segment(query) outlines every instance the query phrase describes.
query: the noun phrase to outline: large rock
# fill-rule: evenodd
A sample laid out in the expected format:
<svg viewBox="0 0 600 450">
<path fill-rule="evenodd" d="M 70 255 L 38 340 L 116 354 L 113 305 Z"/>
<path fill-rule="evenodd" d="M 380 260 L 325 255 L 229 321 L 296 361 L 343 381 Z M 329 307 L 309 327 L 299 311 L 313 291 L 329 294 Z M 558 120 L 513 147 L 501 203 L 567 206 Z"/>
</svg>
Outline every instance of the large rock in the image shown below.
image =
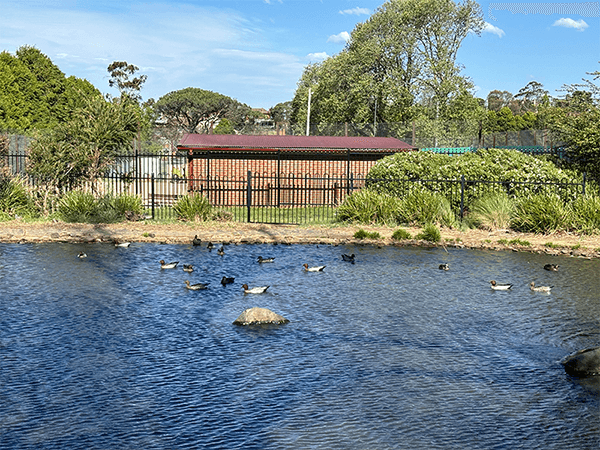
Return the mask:
<svg viewBox="0 0 600 450">
<path fill-rule="evenodd" d="M 289 322 L 289 320 L 265 308 L 253 307 L 242 312 L 238 318 L 232 323 L 238 325 L 267 324 L 284 324 Z"/>
<path fill-rule="evenodd" d="M 589 376 L 600 375 L 600 347 L 590 348 L 582 350 L 568 356 L 562 362 L 566 372 L 570 375 L 581 377 Z"/>
</svg>

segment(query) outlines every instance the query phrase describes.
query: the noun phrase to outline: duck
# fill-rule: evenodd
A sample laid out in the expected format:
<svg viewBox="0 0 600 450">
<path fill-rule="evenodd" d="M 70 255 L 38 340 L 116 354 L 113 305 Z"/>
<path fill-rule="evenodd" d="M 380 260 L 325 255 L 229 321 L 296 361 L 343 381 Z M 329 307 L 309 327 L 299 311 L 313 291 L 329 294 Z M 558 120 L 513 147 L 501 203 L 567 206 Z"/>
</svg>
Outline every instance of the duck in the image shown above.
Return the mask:
<svg viewBox="0 0 600 450">
<path fill-rule="evenodd" d="M 530 289 L 531 291 L 540 292 L 544 292 L 549 293 L 551 290 L 553 286 L 535 286 L 535 282 L 532 281 L 530 284 Z"/>
<path fill-rule="evenodd" d="M 513 285 L 511 284 L 504 284 L 498 283 L 494 280 L 492 280 L 491 282 L 490 280 L 491 288 L 491 289 L 496 290 L 507 290 L 511 289 Z"/>
<path fill-rule="evenodd" d="M 190 290 L 203 290 L 208 289 L 208 287 L 209 283 L 204 283 L 190 284 L 189 280 L 185 280 L 186 288 Z"/>
<path fill-rule="evenodd" d="M 225 285 L 234 283 L 235 278 L 233 277 L 229 277 L 223 276 L 221 280 L 221 284 L 225 286 Z"/>
<path fill-rule="evenodd" d="M 262 256 L 258 256 L 257 260 L 259 264 L 260 263 L 273 263 L 275 259 L 274 257 L 264 258 Z"/>
<path fill-rule="evenodd" d="M 558 271 L 559 265 L 557 264 L 545 264 L 544 267 L 545 270 L 552 271 Z"/>
<path fill-rule="evenodd" d="M 355 261 L 355 254 L 348 255 L 346 254 L 342 254 L 342 257 L 343 261 L 351 262 L 354 263 Z"/>
<path fill-rule="evenodd" d="M 303 266 L 305 270 L 305 271 L 312 272 L 319 272 L 323 271 L 326 266 L 325 265 L 321 266 L 319 266 L 309 267 L 308 264 L 304 263 Z"/>
<path fill-rule="evenodd" d="M 183 264 L 183 271 L 190 273 L 194 271 L 194 268 L 192 264 Z"/>
<path fill-rule="evenodd" d="M 449 269 L 449 264 L 445 263 L 441 264 L 439 266 L 440 271 L 441 270 L 448 271 Z"/>
<path fill-rule="evenodd" d="M 161 268 L 162 269 L 172 269 L 177 267 L 178 263 L 179 262 L 175 262 L 167 263 L 163 260 L 160 260 Z"/>
<path fill-rule="evenodd" d="M 208 242 L 207 247 L 206 247 L 209 251 L 213 249 L 214 248 L 214 244 L 212 242 Z"/>
<path fill-rule="evenodd" d="M 116 241 L 115 243 L 115 247 L 119 247 L 126 248 L 130 246 L 131 244 L 131 242 L 120 242 Z"/>
<path fill-rule="evenodd" d="M 192 245 L 194 246 L 198 246 L 201 245 L 202 242 L 200 238 L 199 239 L 197 235 L 196 234 L 192 241 Z"/>
<path fill-rule="evenodd" d="M 265 286 L 249 288 L 247 284 L 243 284 L 242 287 L 244 289 L 244 293 L 249 294 L 260 294 L 266 292 L 267 290 L 270 286 Z"/>
<path fill-rule="evenodd" d="M 84 252 L 82 251 L 76 256 L 81 259 L 83 258 L 86 258 L 87 256 L 88 255 Z"/>
<path fill-rule="evenodd" d="M 218 255 L 223 256 L 225 254 L 224 249 L 224 247 L 222 246 L 218 249 L 217 253 Z"/>
</svg>

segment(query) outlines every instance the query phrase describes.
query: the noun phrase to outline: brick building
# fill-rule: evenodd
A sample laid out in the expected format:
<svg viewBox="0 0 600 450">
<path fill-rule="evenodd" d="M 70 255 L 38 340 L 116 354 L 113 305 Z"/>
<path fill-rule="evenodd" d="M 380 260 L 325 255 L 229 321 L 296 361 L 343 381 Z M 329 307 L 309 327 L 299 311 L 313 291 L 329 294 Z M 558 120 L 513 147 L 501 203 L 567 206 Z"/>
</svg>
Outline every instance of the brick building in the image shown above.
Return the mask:
<svg viewBox="0 0 600 450">
<path fill-rule="evenodd" d="M 374 163 L 387 155 L 417 149 L 395 138 L 373 137 L 297 136 L 268 135 L 267 136 L 186 134 L 177 145 L 178 151 L 187 153 L 189 190 L 204 192 L 215 205 L 232 206 L 244 204 L 244 190 L 232 188 L 247 182 L 250 172 L 262 204 L 275 206 L 292 205 L 335 204 L 343 199 L 342 185 L 346 185 L 351 180 L 364 178 Z M 300 189 L 303 199 L 288 199 L 293 186 L 295 191 Z"/>
</svg>

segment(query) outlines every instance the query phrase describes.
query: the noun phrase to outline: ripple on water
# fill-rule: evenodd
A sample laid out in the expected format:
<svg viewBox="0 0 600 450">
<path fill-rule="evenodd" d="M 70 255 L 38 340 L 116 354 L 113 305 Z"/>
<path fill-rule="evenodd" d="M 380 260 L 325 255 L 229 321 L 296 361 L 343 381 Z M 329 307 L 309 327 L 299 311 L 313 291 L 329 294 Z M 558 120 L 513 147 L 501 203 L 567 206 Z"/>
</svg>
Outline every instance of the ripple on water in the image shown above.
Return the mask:
<svg viewBox="0 0 600 450">
<path fill-rule="evenodd" d="M 386 448 L 597 448 L 600 437 L 598 422 L 600 387 L 595 380 L 576 380 L 565 375 L 558 361 L 573 350 L 599 344 L 600 328 L 598 262 L 561 258 L 561 272 L 543 271 L 547 256 L 501 252 L 358 246 L 228 246 L 224 257 L 190 245 L 135 244 L 126 250 L 104 245 L 41 244 L 37 245 L 0 245 L 0 250 L 12 263 L 0 266 L 0 433 L 0 448 L 280 448 L 284 447 L 341 449 Z M 231 324 L 242 310 L 252 306 L 269 307 L 292 321 L 281 327 L 238 327 Z M 194 273 L 160 269 L 159 259 L 195 265 Z M 272 286 L 264 296 L 244 295 L 242 284 Z M 539 295 L 527 289 L 530 282 L 555 285 L 550 295 Z M 488 287 L 491 279 L 515 284 L 511 292 L 495 292 Z M 207 291 L 188 291 L 183 282 L 210 282 Z M 305 273 L 302 263 L 327 266 L 323 273 Z M 258 255 L 276 257 L 274 264 L 256 264 Z M 356 254 L 356 265 L 341 261 L 341 253 Z M 234 276 L 234 285 L 220 286 L 221 276 Z M 450 263 L 451 271 L 439 271 L 440 262 Z M 82 247 L 89 256 L 84 260 L 75 257 Z"/>
</svg>

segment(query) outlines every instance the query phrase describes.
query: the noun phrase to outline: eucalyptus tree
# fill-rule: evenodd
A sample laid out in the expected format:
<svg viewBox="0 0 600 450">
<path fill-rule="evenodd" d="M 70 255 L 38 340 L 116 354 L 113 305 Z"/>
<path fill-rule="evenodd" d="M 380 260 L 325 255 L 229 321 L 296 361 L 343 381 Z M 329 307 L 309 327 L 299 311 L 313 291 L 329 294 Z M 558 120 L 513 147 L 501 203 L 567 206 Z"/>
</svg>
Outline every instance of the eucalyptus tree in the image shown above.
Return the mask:
<svg viewBox="0 0 600 450">
<path fill-rule="evenodd" d="M 356 26 L 347 45 L 342 52 L 320 63 L 307 66 L 301 78 L 293 102 L 293 121 L 298 124 L 306 122 L 308 90 L 312 91 L 314 99 L 311 103 L 311 122 L 329 122 L 333 121 L 366 122 L 379 121 L 400 122 L 425 114 L 433 118 L 445 117 L 456 104 L 455 100 L 469 94 L 473 84 L 460 74 L 461 68 L 456 61 L 458 51 L 463 40 L 469 33 L 480 34 L 484 24 L 481 9 L 474 0 L 465 0 L 458 4 L 451 0 L 388 0 L 367 21 Z"/>
</svg>

